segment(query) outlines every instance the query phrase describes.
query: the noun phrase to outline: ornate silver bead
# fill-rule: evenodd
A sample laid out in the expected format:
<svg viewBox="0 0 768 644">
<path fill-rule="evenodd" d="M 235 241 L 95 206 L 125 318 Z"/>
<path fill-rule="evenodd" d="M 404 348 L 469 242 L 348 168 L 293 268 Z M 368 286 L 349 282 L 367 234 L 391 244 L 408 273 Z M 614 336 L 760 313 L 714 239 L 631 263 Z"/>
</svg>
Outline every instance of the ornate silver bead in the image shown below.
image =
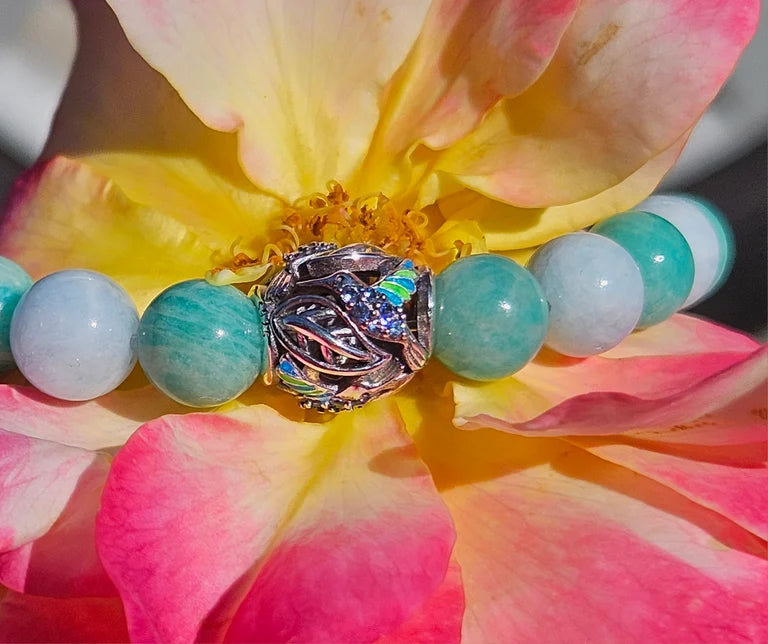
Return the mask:
<svg viewBox="0 0 768 644">
<path fill-rule="evenodd" d="M 338 248 L 335 244 L 313 243 L 285 256 L 285 266 L 268 285 L 263 297 L 269 341 L 269 366 L 264 379 L 298 396 L 303 407 L 327 411 L 349 410 L 400 388 L 426 363 L 431 350 L 432 274 L 428 268 L 416 266 L 411 260 L 389 255 L 374 246 L 358 244 Z"/>
</svg>

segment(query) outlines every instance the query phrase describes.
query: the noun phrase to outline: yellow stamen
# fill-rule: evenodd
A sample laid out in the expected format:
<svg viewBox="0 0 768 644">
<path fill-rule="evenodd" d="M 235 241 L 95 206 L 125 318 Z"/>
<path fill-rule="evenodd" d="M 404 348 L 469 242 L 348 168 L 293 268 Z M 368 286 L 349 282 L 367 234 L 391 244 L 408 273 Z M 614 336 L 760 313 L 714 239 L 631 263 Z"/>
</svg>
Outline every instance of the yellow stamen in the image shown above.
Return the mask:
<svg viewBox="0 0 768 644">
<path fill-rule="evenodd" d="M 435 228 L 428 213 L 409 209 L 401 210 L 387 197 L 380 193 L 352 199 L 339 182 L 333 181 L 328 184 L 328 193 L 314 193 L 285 208 L 281 223 L 275 230 L 271 241 L 265 245 L 260 261 L 236 250 L 239 239 L 231 247 L 231 258 L 207 274 L 207 279 L 215 283 L 266 283 L 281 266 L 283 255 L 311 242 L 332 242 L 340 246 L 357 243 L 366 243 L 376 246 L 393 255 L 408 257 L 421 264 L 441 265 L 471 253 L 473 245 L 456 239 L 452 248 L 438 250 L 430 240 Z"/>
</svg>

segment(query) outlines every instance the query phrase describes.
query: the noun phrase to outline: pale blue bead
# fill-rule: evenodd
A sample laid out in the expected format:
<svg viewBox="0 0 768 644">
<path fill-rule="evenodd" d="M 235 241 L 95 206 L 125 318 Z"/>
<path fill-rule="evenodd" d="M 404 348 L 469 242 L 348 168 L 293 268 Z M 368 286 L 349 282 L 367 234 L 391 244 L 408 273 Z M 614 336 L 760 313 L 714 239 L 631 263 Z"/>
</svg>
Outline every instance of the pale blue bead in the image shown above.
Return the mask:
<svg viewBox="0 0 768 644">
<path fill-rule="evenodd" d="M 135 337 L 139 321 L 135 306 L 126 292 L 116 283 L 104 275 L 89 270 L 65 270 L 50 275 L 35 283 L 18 304 L 11 323 L 11 346 L 16 365 L 33 386 L 54 397 L 74 401 L 88 400 L 110 392 L 128 376 L 136 362 Z"/>
<path fill-rule="evenodd" d="M 14 363 L 10 346 L 10 328 L 12 316 L 19 301 L 32 284 L 32 279 L 23 269 L 14 262 L 4 257 L 0 257 L 0 373 L 13 367 Z"/>
<path fill-rule="evenodd" d="M 578 357 L 593 355 L 606 351 L 616 345 L 633 331 L 641 315 L 644 299 L 644 287 L 639 268 L 628 252 L 610 239 L 592 233 L 578 232 L 559 237 L 542 246 L 529 260 L 528 269 L 538 281 L 550 306 L 549 325 L 545 342 L 547 346 L 562 354 Z"/>
<path fill-rule="evenodd" d="M 653 213 L 665 219 L 674 225 L 686 239 L 693 255 L 695 269 L 694 282 L 690 293 L 683 304 L 683 308 L 691 307 L 715 292 L 727 278 L 733 265 L 734 253 L 733 233 L 723 214 L 711 203 L 701 198 L 682 194 L 662 194 L 650 196 L 635 209 Z"/>
<path fill-rule="evenodd" d="M 548 308 L 539 285 L 529 272 L 508 258 L 491 254 L 469 256 L 456 261 L 435 277 L 433 333 L 433 355 L 456 374 L 475 380 L 492 380 L 502 378 L 516 372 L 531 360 L 541 348 L 547 328 Z"/>
<path fill-rule="evenodd" d="M 168 396 L 185 405 L 196 407 L 208 407 L 222 404 L 237 397 L 251 386 L 263 368 L 266 356 L 266 341 L 257 301 L 249 298 L 233 286 L 214 286 L 201 279 L 182 282 L 169 287 L 152 302 L 142 316 L 138 337 L 139 362 L 150 381 Z"/>
<path fill-rule="evenodd" d="M 682 307 L 692 287 L 694 276 L 694 266 L 692 253 L 684 237 L 674 226 L 664 219 L 653 214 L 639 211 L 632 211 L 613 216 L 594 226 L 592 232 L 605 236 L 615 241 L 628 251 L 640 269 L 644 286 L 644 307 L 637 326 L 642 328 L 662 322 Z"/>
</svg>

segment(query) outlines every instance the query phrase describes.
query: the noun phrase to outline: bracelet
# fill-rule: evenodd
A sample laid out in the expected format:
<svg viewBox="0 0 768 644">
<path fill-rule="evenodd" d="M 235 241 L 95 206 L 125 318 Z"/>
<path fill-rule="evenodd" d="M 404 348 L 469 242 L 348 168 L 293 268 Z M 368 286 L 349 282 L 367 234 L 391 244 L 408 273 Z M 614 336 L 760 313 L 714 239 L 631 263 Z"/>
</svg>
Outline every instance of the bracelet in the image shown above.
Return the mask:
<svg viewBox="0 0 768 644">
<path fill-rule="evenodd" d="M 707 201 L 684 195 L 655 195 L 633 210 L 610 217 L 585 232 L 569 233 L 542 245 L 524 267 L 501 255 L 479 254 L 458 259 L 436 276 L 428 269 L 364 243 L 341 247 L 327 243 L 312 243 L 284 256 L 284 267 L 268 282 L 247 294 L 232 285 L 215 285 L 201 278 L 170 285 L 151 302 L 140 319 L 127 292 L 109 277 L 89 270 L 62 270 L 34 282 L 16 263 L 0 257 L 0 372 L 15 366 L 34 387 L 55 398 L 74 401 L 95 399 L 120 385 L 138 362 L 152 384 L 179 403 L 194 407 L 212 407 L 237 398 L 260 376 L 297 396 L 302 407 L 326 411 L 348 410 L 401 388 L 433 355 L 457 375 L 476 380 L 494 380 L 513 374 L 534 358 L 544 344 L 566 356 L 585 357 L 609 350 L 636 329 L 653 325 L 709 296 L 723 283 L 733 263 L 733 240 L 723 216 Z"/>
</svg>

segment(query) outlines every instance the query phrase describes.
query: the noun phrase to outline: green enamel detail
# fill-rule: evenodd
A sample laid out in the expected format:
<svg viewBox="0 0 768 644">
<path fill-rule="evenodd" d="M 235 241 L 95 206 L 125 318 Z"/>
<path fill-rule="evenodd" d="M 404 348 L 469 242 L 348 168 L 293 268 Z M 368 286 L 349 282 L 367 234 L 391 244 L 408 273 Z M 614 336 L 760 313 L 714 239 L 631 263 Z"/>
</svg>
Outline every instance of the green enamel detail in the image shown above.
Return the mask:
<svg viewBox="0 0 768 644">
<path fill-rule="evenodd" d="M 662 322 L 678 310 L 683 304 L 691 290 L 694 278 L 694 260 L 688 244 L 676 227 L 661 217 L 647 212 L 633 211 L 614 216 L 593 227 L 591 232 L 610 238 L 628 251 L 639 267 L 644 285 L 644 306 L 637 328 L 647 327 Z"/>
<path fill-rule="evenodd" d="M 546 334 L 548 318 L 548 306 L 539 285 L 529 272 L 508 258 L 491 254 L 483 254 L 457 260 L 435 278 L 435 308 L 433 326 L 434 356 L 459 375 L 476 380 L 495 380 L 516 372 L 531 360 L 541 348 Z"/>
<path fill-rule="evenodd" d="M 138 351 L 139 361 L 150 381 L 170 397 L 186 405 L 197 407 L 215 406 L 237 397 L 251 385 L 264 366 L 266 357 L 266 340 L 257 301 L 231 286 L 214 286 L 203 280 L 191 280 L 174 285 L 162 293 L 149 305 L 140 322 L 138 337 Z"/>
<path fill-rule="evenodd" d="M 15 262 L 0 256 L 0 373 L 14 367 L 14 362 L 10 346 L 10 326 L 12 317 L 17 305 L 21 298 L 32 285 L 32 278 Z"/>
<path fill-rule="evenodd" d="M 412 292 L 407 289 L 399 284 L 395 282 L 389 281 L 383 281 L 379 286 L 379 290 L 385 290 L 396 295 L 404 302 L 410 299 Z"/>
</svg>

